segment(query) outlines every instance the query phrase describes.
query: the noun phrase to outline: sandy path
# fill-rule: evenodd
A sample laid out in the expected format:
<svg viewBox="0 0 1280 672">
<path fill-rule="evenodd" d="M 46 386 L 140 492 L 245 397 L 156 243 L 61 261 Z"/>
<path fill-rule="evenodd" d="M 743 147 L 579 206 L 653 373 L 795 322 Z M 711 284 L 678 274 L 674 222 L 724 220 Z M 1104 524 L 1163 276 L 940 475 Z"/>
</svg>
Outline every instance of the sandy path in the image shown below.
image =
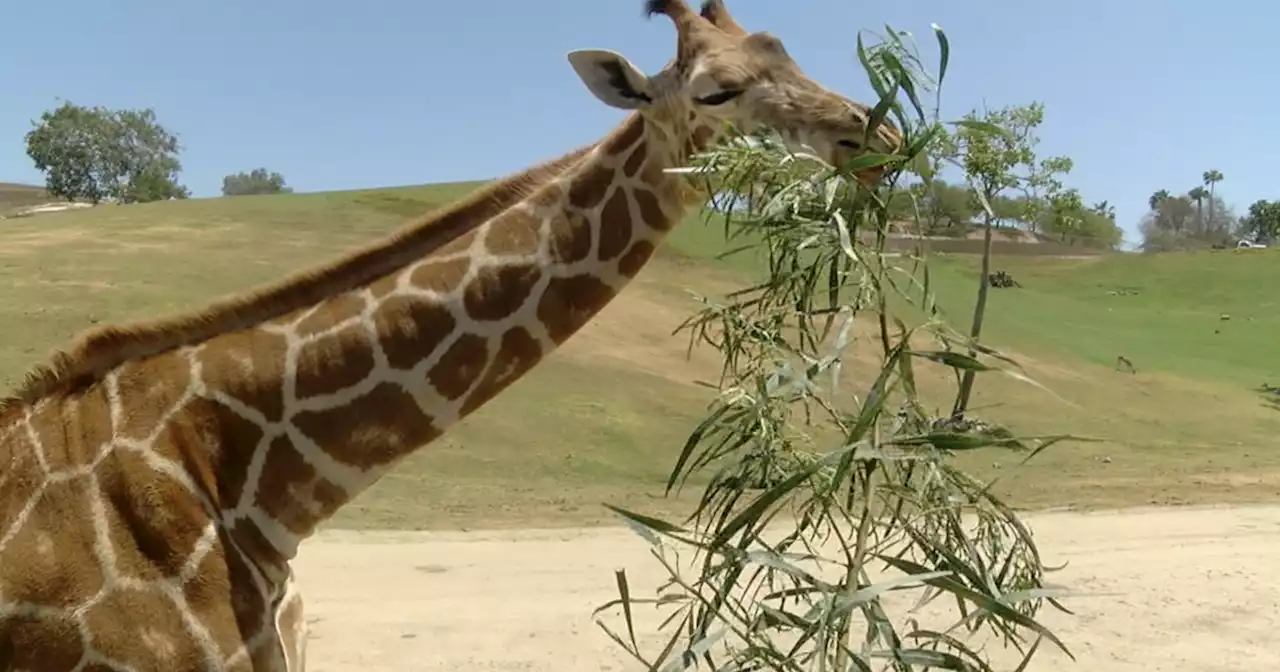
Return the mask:
<svg viewBox="0 0 1280 672">
<path fill-rule="evenodd" d="M 315 632 L 309 650 L 309 670 L 530 670 L 585 671 L 634 669 L 590 619 L 592 608 L 614 596 L 613 570 L 625 566 L 634 584 L 653 585 L 662 576 L 639 539 L 622 529 L 478 533 L 326 533 L 307 543 L 297 563 Z M 1046 623 L 1073 649 L 1079 664 L 1069 666 L 1061 656 L 1039 656 L 1033 670 L 1077 669 L 1090 672 L 1187 670 L 1206 671 L 1280 669 L 1280 507 L 1160 509 L 1092 514 L 1053 513 L 1029 517 L 1050 564 L 1071 563 L 1052 579 L 1084 594 L 1067 602 L 1076 617 L 1047 610 Z"/>
</svg>

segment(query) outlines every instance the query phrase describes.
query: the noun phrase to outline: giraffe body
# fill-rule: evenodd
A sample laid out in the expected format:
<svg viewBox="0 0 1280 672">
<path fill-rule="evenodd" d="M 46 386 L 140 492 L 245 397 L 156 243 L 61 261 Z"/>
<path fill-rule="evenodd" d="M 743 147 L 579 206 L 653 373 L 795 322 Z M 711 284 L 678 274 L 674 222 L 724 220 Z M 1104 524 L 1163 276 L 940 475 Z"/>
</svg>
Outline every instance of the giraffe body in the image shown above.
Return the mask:
<svg viewBox="0 0 1280 672">
<path fill-rule="evenodd" d="M 834 160 L 870 149 L 893 151 L 899 139 L 891 129 L 855 142 L 868 110 L 803 78 L 773 37 L 743 32 L 716 0 L 705 2 L 700 16 L 678 0 L 651 1 L 650 11 L 668 15 L 678 28 L 679 56 L 660 73 L 648 78 L 612 51 L 574 51 L 569 60 L 592 92 L 607 104 L 635 111 L 602 141 L 499 182 L 482 193 L 333 264 L 191 315 L 88 332 L 31 377 L 0 409 L 0 524 L 0 668 L 51 670 L 302 670 L 306 633 L 300 592 L 288 563 L 315 528 L 408 455 L 499 394 L 580 329 L 636 275 L 688 208 L 702 198 L 683 177 L 665 172 L 716 140 L 723 122 L 770 125 Z"/>
</svg>

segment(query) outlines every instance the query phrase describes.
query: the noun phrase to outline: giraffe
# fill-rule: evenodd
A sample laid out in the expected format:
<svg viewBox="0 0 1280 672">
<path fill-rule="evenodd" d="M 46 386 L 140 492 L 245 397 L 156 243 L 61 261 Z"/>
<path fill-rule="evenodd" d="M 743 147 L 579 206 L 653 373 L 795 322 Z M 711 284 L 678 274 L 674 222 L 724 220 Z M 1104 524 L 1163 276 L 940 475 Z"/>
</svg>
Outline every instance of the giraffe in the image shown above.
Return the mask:
<svg viewBox="0 0 1280 672">
<path fill-rule="evenodd" d="M 499 394 L 577 332 L 639 272 L 674 225 L 709 194 L 672 169 L 719 140 L 726 123 L 746 131 L 762 125 L 836 163 L 868 151 L 896 153 L 902 136 L 887 123 L 868 131 L 869 107 L 829 91 L 802 74 L 775 36 L 742 30 L 719 0 L 706 0 L 698 12 L 681 0 L 648 0 L 648 14 L 668 16 L 677 31 L 677 57 L 648 77 L 617 52 L 594 49 L 569 52 L 570 65 L 594 96 L 628 115 L 600 141 L 515 174 L 340 259 L 181 315 L 87 330 L 33 371 L 16 393 L 0 404 L 0 668 L 76 670 L 304 670 L 306 632 L 301 593 L 290 566 L 301 542 L 336 511 L 415 451 Z M 863 181 L 877 180 L 880 168 L 859 172 Z"/>
</svg>

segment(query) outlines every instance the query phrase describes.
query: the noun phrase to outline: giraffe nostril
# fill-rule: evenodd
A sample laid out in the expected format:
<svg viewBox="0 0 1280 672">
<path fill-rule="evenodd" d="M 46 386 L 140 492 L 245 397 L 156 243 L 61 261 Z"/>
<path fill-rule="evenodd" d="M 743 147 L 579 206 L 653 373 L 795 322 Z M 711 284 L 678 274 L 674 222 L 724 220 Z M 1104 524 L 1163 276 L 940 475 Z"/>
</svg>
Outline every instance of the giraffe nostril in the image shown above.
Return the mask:
<svg viewBox="0 0 1280 672">
<path fill-rule="evenodd" d="M 846 139 L 842 139 L 835 143 L 841 147 L 848 149 L 855 150 L 861 149 L 861 143 L 857 141 L 853 140 Z"/>
</svg>

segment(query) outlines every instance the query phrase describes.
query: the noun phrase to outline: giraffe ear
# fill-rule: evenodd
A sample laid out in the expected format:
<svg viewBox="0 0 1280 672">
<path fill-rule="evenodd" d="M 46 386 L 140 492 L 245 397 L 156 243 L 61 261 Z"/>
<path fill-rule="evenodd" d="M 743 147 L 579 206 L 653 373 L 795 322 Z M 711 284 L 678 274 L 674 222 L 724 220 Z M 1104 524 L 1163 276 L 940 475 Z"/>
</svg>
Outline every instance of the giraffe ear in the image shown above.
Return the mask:
<svg viewBox="0 0 1280 672">
<path fill-rule="evenodd" d="M 585 49 L 568 52 L 569 62 L 590 91 L 603 102 L 613 107 L 629 110 L 644 108 L 653 102 L 648 92 L 650 79 L 621 54 L 607 50 Z"/>
</svg>

